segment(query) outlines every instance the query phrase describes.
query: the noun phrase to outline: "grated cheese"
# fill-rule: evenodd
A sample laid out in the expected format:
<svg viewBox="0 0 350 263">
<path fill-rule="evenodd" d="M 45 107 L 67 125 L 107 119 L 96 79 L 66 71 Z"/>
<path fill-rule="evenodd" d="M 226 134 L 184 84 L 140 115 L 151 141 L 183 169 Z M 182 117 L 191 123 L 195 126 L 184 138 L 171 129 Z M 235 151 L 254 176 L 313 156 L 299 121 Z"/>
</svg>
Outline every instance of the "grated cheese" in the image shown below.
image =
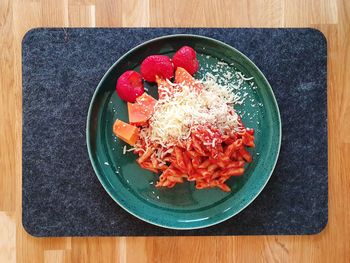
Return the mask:
<svg viewBox="0 0 350 263">
<path fill-rule="evenodd" d="M 126 145 L 124 145 L 123 150 L 123 155 L 127 154 L 126 153 Z"/>
<path fill-rule="evenodd" d="M 244 76 L 241 72 L 237 72 L 237 75 L 243 80 L 244 80 L 248 81 L 253 79 L 255 77 L 252 77 L 248 78 Z"/>
<path fill-rule="evenodd" d="M 157 143 L 166 148 L 168 148 L 178 141 L 186 140 L 190 135 L 195 126 L 202 125 L 211 125 L 223 132 L 227 129 L 237 126 L 238 122 L 238 116 L 233 110 L 232 104 L 239 102 L 240 98 L 235 94 L 229 86 L 222 86 L 216 83 L 216 78 L 211 74 L 207 74 L 206 78 L 201 81 L 204 87 L 202 91 L 199 92 L 192 88 L 187 86 L 182 83 L 179 90 L 173 94 L 165 94 L 164 98 L 158 100 L 155 106 L 155 112 L 150 120 L 150 126 L 141 130 L 141 135 L 148 139 L 153 143 Z M 157 153 L 160 158 L 164 153 Z M 215 146 L 215 141 L 209 143 Z"/>
</svg>

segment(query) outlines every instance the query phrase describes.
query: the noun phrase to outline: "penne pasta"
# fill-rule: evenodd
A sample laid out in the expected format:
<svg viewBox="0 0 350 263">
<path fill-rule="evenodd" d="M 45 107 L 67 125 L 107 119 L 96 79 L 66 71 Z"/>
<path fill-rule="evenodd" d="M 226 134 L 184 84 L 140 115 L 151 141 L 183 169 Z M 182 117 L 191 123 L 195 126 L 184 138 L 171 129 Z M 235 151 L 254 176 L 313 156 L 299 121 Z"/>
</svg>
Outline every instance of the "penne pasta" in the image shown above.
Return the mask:
<svg viewBox="0 0 350 263">
<path fill-rule="evenodd" d="M 226 183 L 232 176 L 239 176 L 243 174 L 245 170 L 244 165 L 252 161 L 252 157 L 246 147 L 254 147 L 254 129 L 245 129 L 242 125 L 237 132 L 228 130 L 226 135 L 221 135 L 215 130 L 209 130 L 197 129 L 189 136 L 188 141 L 173 146 L 162 151 L 157 150 L 163 146 L 156 144 L 148 144 L 144 141 L 139 141 L 135 144 L 142 146 L 133 152 L 139 155 L 137 161 L 141 167 L 155 173 L 161 173 L 157 182 L 156 187 L 163 187 L 172 188 L 177 184 L 186 181 L 194 181 L 196 189 L 212 188 L 216 187 L 226 192 L 230 191 L 230 187 Z M 217 136 L 209 142 L 208 141 L 209 136 Z"/>
</svg>

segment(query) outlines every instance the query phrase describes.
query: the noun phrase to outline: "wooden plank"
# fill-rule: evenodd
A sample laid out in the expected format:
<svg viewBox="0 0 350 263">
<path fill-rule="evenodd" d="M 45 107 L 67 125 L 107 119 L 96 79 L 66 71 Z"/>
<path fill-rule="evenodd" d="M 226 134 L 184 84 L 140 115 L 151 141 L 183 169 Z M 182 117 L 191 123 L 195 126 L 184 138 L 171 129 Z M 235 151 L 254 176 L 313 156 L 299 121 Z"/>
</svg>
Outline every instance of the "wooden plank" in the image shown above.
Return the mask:
<svg viewBox="0 0 350 263">
<path fill-rule="evenodd" d="M 101 27 L 116 27 L 121 26 L 122 22 L 122 6 L 121 1 L 109 0 L 97 0 L 96 3 L 96 26 Z"/>
<path fill-rule="evenodd" d="M 149 26 L 149 14 L 150 10 L 149 5 L 149 0 L 144 0 L 140 1 L 136 0 L 122 0 L 122 25 L 125 27 L 145 27 Z"/>
<path fill-rule="evenodd" d="M 151 26 L 165 26 L 169 27 L 173 26 L 182 27 L 180 26 L 189 27 L 197 26 L 212 27 L 247 27 L 251 26 L 260 27 L 275 27 L 282 26 L 283 18 L 283 2 L 276 0 L 263 1 L 255 0 L 229 1 L 221 0 L 213 1 L 209 0 L 197 1 L 193 1 L 189 5 L 187 0 L 170 1 L 152 0 L 150 5 L 151 11 L 150 22 Z"/>
<path fill-rule="evenodd" d="M 0 135 L 0 201 L 0 211 L 15 211 L 15 197 L 16 193 L 15 182 L 15 175 L 16 165 L 14 157 L 16 152 L 15 137 L 15 133 L 14 133 L 16 122 L 14 119 L 13 111 L 11 110 L 16 100 L 16 90 L 14 86 L 14 72 L 13 49 L 12 49 L 14 42 L 13 25 L 12 8 L 11 1 L 0 1 L 0 4 L 0 76 Z"/>
<path fill-rule="evenodd" d="M 0 262 L 3 262 L 12 263 L 16 262 L 16 230 L 15 215 L 14 213 L 8 214 L 10 213 L 0 212 Z"/>
</svg>

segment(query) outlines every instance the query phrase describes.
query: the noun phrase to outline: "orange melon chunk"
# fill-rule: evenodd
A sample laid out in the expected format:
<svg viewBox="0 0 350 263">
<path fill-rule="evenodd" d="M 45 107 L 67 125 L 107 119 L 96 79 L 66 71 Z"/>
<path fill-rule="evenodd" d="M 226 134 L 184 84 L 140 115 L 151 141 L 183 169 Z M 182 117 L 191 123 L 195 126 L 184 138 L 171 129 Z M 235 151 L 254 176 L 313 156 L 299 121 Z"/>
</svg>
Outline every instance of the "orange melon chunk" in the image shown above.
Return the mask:
<svg viewBox="0 0 350 263">
<path fill-rule="evenodd" d="M 187 86 L 192 87 L 199 91 L 203 89 L 202 84 L 201 84 L 189 73 L 183 68 L 178 66 L 175 72 L 175 78 L 174 82 L 179 84 L 181 83 Z"/>
<path fill-rule="evenodd" d="M 166 79 L 160 78 L 157 75 L 156 80 L 156 82 L 158 86 L 158 91 L 159 99 L 163 98 L 167 95 L 165 94 L 172 94 L 174 91 L 174 86 L 171 85 Z"/>
<path fill-rule="evenodd" d="M 128 144 L 133 146 L 136 142 L 139 136 L 139 129 L 136 127 L 132 125 L 126 123 L 118 119 L 117 119 L 114 124 L 113 127 L 113 131 L 116 136 Z"/>
<path fill-rule="evenodd" d="M 137 98 L 135 103 L 127 103 L 129 120 L 130 124 L 137 125 L 142 125 L 146 124 L 148 120 L 152 115 L 154 112 L 154 106 L 157 101 L 156 99 L 146 93 L 144 93 L 139 97 Z"/>
</svg>

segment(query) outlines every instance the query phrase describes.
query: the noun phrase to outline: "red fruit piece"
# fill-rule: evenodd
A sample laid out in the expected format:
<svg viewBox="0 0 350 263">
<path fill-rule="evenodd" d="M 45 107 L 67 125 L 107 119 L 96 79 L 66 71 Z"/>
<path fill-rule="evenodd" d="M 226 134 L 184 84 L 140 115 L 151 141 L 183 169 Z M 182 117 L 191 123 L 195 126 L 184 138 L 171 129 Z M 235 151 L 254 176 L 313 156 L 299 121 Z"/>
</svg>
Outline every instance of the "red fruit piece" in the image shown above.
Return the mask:
<svg viewBox="0 0 350 263">
<path fill-rule="evenodd" d="M 123 73 L 118 79 L 116 86 L 116 91 L 120 98 L 128 102 L 135 102 L 137 97 L 138 97 L 144 93 L 144 89 L 142 81 L 142 77 L 138 72 L 130 70 Z"/>
<path fill-rule="evenodd" d="M 199 63 L 196 57 L 196 53 L 194 49 L 188 46 L 184 46 L 178 50 L 174 55 L 172 59 L 174 64 L 175 70 L 178 66 L 183 68 L 192 75 L 197 71 L 199 67 Z"/>
<path fill-rule="evenodd" d="M 157 76 L 164 79 L 169 79 L 173 77 L 174 73 L 174 68 L 173 63 L 172 63 L 170 58 L 164 55 L 153 55 L 149 56 L 142 62 L 140 70 L 142 75 L 145 80 L 151 82 L 155 82 Z"/>
</svg>

